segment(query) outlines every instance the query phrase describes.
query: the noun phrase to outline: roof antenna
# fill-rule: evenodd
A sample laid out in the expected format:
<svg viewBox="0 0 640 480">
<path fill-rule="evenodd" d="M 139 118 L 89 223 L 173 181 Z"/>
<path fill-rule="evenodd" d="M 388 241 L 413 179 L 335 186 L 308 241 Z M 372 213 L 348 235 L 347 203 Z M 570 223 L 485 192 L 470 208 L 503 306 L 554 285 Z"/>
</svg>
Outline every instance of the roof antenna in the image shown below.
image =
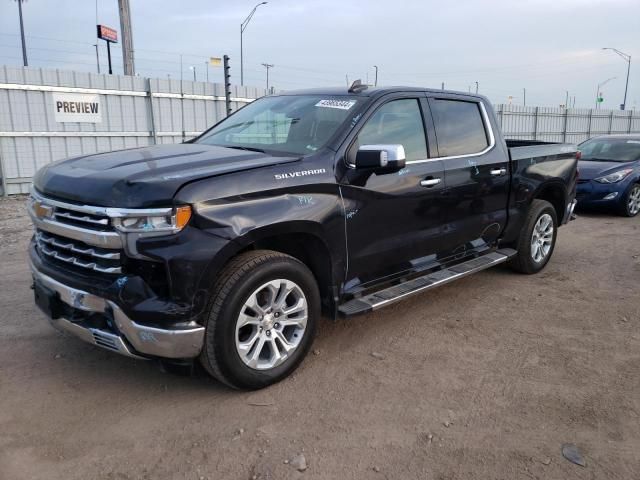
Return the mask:
<svg viewBox="0 0 640 480">
<path fill-rule="evenodd" d="M 359 93 L 367 89 L 369 87 L 365 84 L 362 84 L 362 82 L 360 79 L 356 79 L 351 85 L 348 90 L 349 93 Z"/>
</svg>

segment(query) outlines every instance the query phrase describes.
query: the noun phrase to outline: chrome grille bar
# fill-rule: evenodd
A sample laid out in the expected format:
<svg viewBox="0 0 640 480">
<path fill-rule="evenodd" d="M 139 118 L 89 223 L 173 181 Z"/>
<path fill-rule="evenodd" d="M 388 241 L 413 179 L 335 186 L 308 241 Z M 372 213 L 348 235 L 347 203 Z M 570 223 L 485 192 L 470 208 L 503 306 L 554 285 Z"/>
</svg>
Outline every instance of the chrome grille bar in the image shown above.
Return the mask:
<svg viewBox="0 0 640 480">
<path fill-rule="evenodd" d="M 101 264 L 100 261 L 116 261 L 120 259 L 120 252 L 105 252 L 97 251 L 93 248 L 80 246 L 71 242 L 54 238 L 39 231 L 36 234 L 36 243 L 40 252 L 44 255 L 69 264 L 86 269 L 104 273 L 114 274 L 118 274 L 122 273 L 122 267 L 118 266 L 106 264 Z M 89 256 L 91 260 L 85 260 L 74 255 L 74 253 Z"/>
<path fill-rule="evenodd" d="M 90 256 L 102 259 L 117 260 L 121 258 L 120 252 L 97 251 L 96 249 L 89 247 L 85 248 L 79 247 L 72 242 L 64 243 L 61 241 L 52 237 L 48 236 L 41 232 L 37 232 L 36 239 L 40 242 L 46 243 L 58 248 L 71 251 L 72 252 Z"/>
<path fill-rule="evenodd" d="M 77 216 L 68 211 L 64 212 L 60 212 L 56 211 L 54 215 L 57 218 L 63 218 L 72 220 L 77 222 L 95 224 L 95 225 L 108 226 L 110 221 L 106 218 L 100 218 L 98 219 L 87 216 Z"/>
</svg>

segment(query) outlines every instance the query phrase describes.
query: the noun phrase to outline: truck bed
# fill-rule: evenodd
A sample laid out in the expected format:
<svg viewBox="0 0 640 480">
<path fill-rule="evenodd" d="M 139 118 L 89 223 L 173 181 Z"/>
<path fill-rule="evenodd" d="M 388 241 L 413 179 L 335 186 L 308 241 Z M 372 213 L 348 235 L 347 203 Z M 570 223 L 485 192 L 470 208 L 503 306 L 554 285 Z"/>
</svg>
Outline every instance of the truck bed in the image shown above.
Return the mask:
<svg viewBox="0 0 640 480">
<path fill-rule="evenodd" d="M 519 140 L 507 139 L 506 142 L 509 152 L 510 159 L 514 161 L 538 157 L 545 157 L 558 155 L 577 154 L 577 148 L 576 144 L 564 143 L 548 142 L 532 140 Z"/>
</svg>

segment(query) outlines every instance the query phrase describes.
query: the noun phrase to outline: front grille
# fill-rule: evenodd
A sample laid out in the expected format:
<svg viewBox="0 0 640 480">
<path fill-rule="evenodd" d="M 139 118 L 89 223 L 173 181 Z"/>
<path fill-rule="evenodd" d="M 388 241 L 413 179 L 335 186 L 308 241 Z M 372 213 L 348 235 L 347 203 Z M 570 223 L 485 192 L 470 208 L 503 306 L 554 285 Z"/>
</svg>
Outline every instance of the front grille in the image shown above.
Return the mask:
<svg viewBox="0 0 640 480">
<path fill-rule="evenodd" d="M 91 246 L 79 241 L 70 239 L 39 230 L 36 230 L 36 242 L 39 252 L 43 255 L 51 259 L 85 270 L 92 270 L 103 273 L 114 274 L 118 274 L 122 273 L 121 262 L 121 252 L 117 250 L 108 249 Z"/>
<path fill-rule="evenodd" d="M 112 231 L 113 229 L 110 224 L 110 219 L 107 217 L 60 207 L 61 206 L 55 206 L 53 214 L 55 220 L 61 223 L 67 224 L 93 230 L 102 231 Z"/>
</svg>

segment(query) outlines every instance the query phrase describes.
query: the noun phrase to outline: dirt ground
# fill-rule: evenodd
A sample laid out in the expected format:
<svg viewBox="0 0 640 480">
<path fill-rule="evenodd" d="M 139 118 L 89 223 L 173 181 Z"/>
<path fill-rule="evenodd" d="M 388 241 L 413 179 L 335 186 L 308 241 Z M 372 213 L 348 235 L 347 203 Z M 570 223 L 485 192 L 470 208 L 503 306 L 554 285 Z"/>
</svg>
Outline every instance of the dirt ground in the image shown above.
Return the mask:
<svg viewBox="0 0 640 480">
<path fill-rule="evenodd" d="M 640 471 L 640 220 L 603 215 L 584 215 L 561 231 L 553 259 L 541 274 L 526 277 L 498 267 L 368 315 L 336 323 L 323 321 L 314 349 L 293 377 L 263 391 L 247 393 L 232 391 L 203 376 L 187 377 L 162 373 L 156 364 L 117 356 L 55 332 L 34 306 L 25 252 L 30 230 L 23 199 L 0 202 L 0 479 L 340 479 L 639 479 Z M 585 457 L 586 467 L 574 465 L 561 456 L 561 445 L 574 442 Z M 308 469 L 301 474 L 288 461 L 301 452 L 305 457 Z"/>
</svg>

